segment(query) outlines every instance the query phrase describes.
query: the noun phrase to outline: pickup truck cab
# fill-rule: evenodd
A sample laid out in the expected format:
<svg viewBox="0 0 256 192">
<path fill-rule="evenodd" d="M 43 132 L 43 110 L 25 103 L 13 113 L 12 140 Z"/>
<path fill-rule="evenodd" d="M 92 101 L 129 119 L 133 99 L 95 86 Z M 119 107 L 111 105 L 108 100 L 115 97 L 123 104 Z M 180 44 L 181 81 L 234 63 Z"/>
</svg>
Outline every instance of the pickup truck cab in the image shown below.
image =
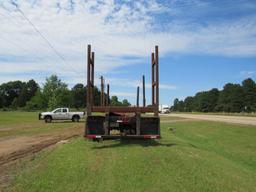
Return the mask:
<svg viewBox="0 0 256 192">
<path fill-rule="evenodd" d="M 45 112 L 39 113 L 39 120 L 45 120 L 46 123 L 50 123 L 53 120 L 72 120 L 74 122 L 79 122 L 79 120 L 83 117 L 85 113 L 83 112 L 69 112 L 69 108 L 58 108 L 50 112 Z"/>
</svg>

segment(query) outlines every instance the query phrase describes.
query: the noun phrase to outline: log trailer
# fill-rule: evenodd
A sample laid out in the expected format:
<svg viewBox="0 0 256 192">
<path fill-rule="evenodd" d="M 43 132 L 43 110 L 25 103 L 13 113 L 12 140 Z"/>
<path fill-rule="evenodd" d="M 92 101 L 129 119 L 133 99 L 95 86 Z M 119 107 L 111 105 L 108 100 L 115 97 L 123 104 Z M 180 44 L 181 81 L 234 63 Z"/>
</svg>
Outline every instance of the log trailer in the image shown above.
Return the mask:
<svg viewBox="0 0 256 192">
<path fill-rule="evenodd" d="M 101 106 L 94 106 L 94 92 L 93 94 L 94 86 L 94 65 L 95 53 L 91 51 L 91 45 L 87 45 L 87 94 L 86 98 L 87 108 L 87 116 L 85 126 L 85 137 L 91 139 L 97 140 L 110 139 L 160 139 L 160 122 L 158 106 L 159 106 L 159 73 L 158 50 L 158 46 L 155 46 L 155 51 L 151 55 L 152 81 L 152 104 L 147 106 L 146 107 L 145 90 L 145 77 L 144 74 L 142 78 L 143 100 L 143 106 L 139 106 L 139 87 L 137 87 L 137 106 L 111 106 L 109 98 L 109 84 L 107 84 L 107 93 L 104 92 L 105 87 L 104 83 L 104 79 L 101 75 Z M 103 114 L 101 115 L 93 115 L 94 112 L 98 112 L 95 114 Z"/>
</svg>

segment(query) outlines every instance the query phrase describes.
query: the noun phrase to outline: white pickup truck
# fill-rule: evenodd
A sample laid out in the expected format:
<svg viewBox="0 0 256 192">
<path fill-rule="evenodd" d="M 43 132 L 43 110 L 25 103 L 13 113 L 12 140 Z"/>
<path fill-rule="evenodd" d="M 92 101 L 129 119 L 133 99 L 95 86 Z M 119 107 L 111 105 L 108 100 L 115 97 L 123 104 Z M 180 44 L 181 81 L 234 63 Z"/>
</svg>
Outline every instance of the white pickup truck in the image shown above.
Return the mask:
<svg viewBox="0 0 256 192">
<path fill-rule="evenodd" d="M 85 113 L 83 112 L 69 112 L 69 108 L 58 108 L 50 112 L 47 112 L 39 113 L 39 120 L 45 120 L 46 123 L 50 123 L 53 120 L 72 120 L 74 122 L 79 122 L 79 120 L 83 117 Z"/>
</svg>

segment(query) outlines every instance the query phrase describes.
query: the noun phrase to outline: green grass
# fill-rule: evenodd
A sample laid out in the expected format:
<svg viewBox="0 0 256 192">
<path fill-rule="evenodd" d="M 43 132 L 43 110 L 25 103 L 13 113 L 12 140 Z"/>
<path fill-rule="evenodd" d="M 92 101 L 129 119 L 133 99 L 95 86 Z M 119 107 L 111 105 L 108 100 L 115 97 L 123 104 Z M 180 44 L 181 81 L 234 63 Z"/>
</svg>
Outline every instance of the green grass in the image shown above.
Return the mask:
<svg viewBox="0 0 256 192">
<path fill-rule="evenodd" d="M 10 112 L 0 112 L 0 125 L 1 127 L 9 125 L 24 123 L 30 123 L 30 124 L 38 121 L 38 113 L 34 112 L 25 112 L 14 111 Z"/>
<path fill-rule="evenodd" d="M 38 112 L 27 112 L 13 111 L 11 112 L 0 112 L 0 138 L 12 136 L 27 136 L 39 134 L 44 133 L 49 133 L 53 131 L 57 131 L 61 129 L 72 128 L 78 126 L 83 127 L 84 123 L 85 122 L 77 123 L 73 123 L 70 121 L 58 121 L 58 123 L 50 123 L 46 124 L 43 120 L 38 120 Z"/>
<path fill-rule="evenodd" d="M 256 138 L 256 126 L 235 125 L 203 121 L 180 122 L 166 123 L 161 124 L 161 129 L 163 138 L 161 140 L 139 141 L 106 141 L 99 143 L 86 140 L 82 137 L 74 140 L 68 144 L 60 145 L 53 149 L 40 152 L 30 161 L 24 161 L 20 169 L 14 169 L 12 173 L 16 175 L 8 191 L 111 191 L 190 191 L 201 192 L 210 191 L 214 192 L 245 191 L 256 191 Z"/>
</svg>

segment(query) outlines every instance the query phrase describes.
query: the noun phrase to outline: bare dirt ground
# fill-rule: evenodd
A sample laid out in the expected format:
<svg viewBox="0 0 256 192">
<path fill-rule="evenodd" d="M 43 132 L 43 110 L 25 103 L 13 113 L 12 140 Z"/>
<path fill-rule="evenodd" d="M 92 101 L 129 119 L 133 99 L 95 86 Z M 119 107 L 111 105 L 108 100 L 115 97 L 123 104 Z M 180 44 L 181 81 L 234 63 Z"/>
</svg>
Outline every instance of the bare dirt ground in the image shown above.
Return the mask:
<svg viewBox="0 0 256 192">
<path fill-rule="evenodd" d="M 166 114 L 160 115 L 164 117 L 166 116 L 173 117 L 177 117 L 189 119 L 200 120 L 214 121 L 221 122 L 232 123 L 239 124 L 252 125 L 256 125 L 256 117 L 250 117 L 232 116 L 216 115 L 198 114 L 182 114 L 176 113 L 178 114 L 172 113 L 170 114 Z"/>
<path fill-rule="evenodd" d="M 74 137 L 81 136 L 83 135 L 83 130 L 80 125 L 76 127 L 67 129 L 65 129 L 56 131 L 49 134 L 41 134 L 33 136 L 17 136 L 5 138 L 0 139 L 0 191 L 6 187 L 9 184 L 10 170 L 13 167 L 19 162 L 16 161 L 22 158 L 27 157 L 34 154 L 34 153 L 38 152 L 47 147 L 53 146 L 55 144 L 59 142 L 65 141 Z"/>
<path fill-rule="evenodd" d="M 78 136 L 83 134 L 83 130 L 79 127 L 74 128 L 66 129 L 59 131 L 53 132 L 49 134 L 42 134 L 34 136 L 21 136 L 17 137 L 5 138 L 0 140 L 0 165 L 4 164 L 11 161 L 25 156 L 30 153 L 34 153 L 39 151 L 44 148 L 56 143 L 59 141 L 68 139 L 73 137 Z"/>
</svg>

